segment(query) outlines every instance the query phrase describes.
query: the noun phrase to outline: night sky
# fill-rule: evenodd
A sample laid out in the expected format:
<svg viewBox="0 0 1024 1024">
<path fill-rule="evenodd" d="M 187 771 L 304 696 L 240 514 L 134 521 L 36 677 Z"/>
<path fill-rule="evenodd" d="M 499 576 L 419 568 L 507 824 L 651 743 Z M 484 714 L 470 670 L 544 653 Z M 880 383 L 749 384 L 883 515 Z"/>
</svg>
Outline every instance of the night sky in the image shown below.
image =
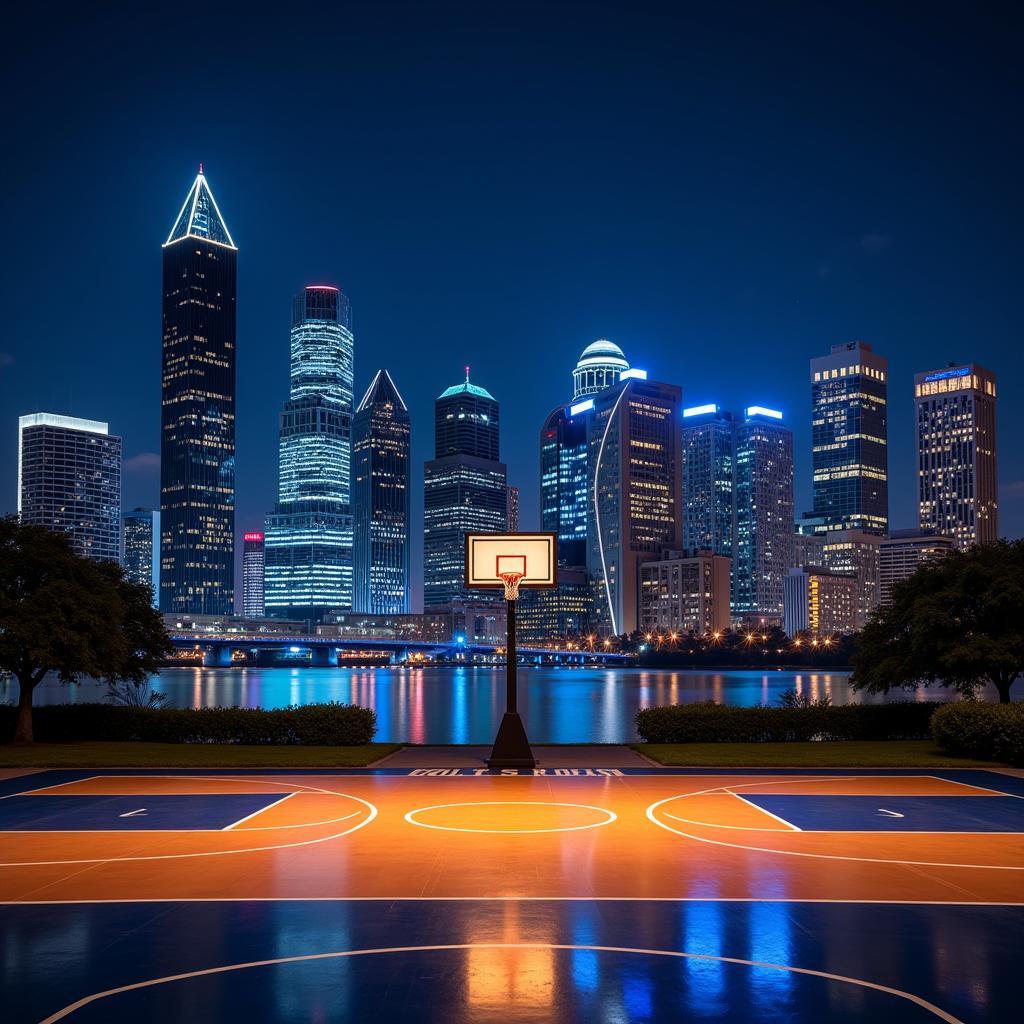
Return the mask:
<svg viewBox="0 0 1024 1024">
<path fill-rule="evenodd" d="M 1001 533 L 1024 535 L 1024 446 L 1014 440 L 1024 380 L 1021 304 L 1022 20 L 1019 6 L 875 4 L 376 4 L 285 6 L 286 19 L 254 15 L 251 5 L 102 5 L 15 11 L 4 32 L 4 226 L 0 473 L 4 512 L 15 509 L 17 415 L 44 410 L 106 420 L 125 439 L 124 507 L 159 504 L 161 248 L 200 161 L 239 249 L 237 529 L 257 529 L 276 498 L 277 417 L 287 393 L 290 298 L 306 283 L 340 284 L 354 305 L 357 397 L 378 367 L 387 365 L 411 409 L 414 441 L 414 607 L 419 607 L 423 459 L 432 456 L 432 401 L 470 363 L 473 378 L 501 401 L 503 456 L 522 495 L 522 529 L 537 526 L 538 433 L 546 412 L 571 398 L 571 367 L 590 340 L 608 336 L 654 378 L 682 385 L 685 404 L 779 406 L 795 432 L 797 513 L 811 508 L 808 359 L 847 339 L 864 338 L 890 360 L 890 514 L 893 528 L 916 526 L 912 374 L 954 361 L 978 361 L 998 374 Z"/>
</svg>

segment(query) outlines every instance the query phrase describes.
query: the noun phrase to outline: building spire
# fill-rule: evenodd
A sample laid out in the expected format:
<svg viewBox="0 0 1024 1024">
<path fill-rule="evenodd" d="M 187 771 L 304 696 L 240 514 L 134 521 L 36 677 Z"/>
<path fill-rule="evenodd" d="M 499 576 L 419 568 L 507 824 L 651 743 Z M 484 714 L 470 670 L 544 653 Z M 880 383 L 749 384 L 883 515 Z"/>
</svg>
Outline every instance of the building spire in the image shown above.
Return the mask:
<svg viewBox="0 0 1024 1024">
<path fill-rule="evenodd" d="M 198 173 L 188 193 L 173 227 L 164 245 L 169 245 L 187 237 L 198 238 L 234 249 L 236 248 L 207 181 L 204 176 L 201 162 Z"/>
<path fill-rule="evenodd" d="M 470 368 L 467 364 L 465 367 L 465 383 L 469 385 L 470 379 Z"/>
</svg>

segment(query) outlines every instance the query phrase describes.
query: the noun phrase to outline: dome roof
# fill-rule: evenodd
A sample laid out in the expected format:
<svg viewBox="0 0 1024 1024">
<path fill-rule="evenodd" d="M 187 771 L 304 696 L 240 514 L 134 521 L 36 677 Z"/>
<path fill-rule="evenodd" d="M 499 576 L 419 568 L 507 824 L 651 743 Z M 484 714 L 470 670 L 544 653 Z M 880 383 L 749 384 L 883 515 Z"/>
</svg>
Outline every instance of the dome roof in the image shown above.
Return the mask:
<svg viewBox="0 0 1024 1024">
<path fill-rule="evenodd" d="M 599 339 L 586 347 L 579 358 L 578 365 L 586 361 L 600 362 L 621 363 L 623 367 L 628 368 L 628 363 L 621 349 L 614 343 L 606 339 Z"/>
</svg>

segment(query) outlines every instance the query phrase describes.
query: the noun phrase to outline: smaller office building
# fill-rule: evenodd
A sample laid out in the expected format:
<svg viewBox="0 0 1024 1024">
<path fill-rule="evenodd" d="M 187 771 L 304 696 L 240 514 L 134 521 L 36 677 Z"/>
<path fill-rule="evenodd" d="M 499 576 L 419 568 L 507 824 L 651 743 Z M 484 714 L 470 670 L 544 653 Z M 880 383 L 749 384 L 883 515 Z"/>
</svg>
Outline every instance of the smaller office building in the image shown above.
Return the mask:
<svg viewBox="0 0 1024 1024">
<path fill-rule="evenodd" d="M 790 569 L 784 580 L 784 606 L 783 627 L 788 636 L 793 637 L 801 633 L 822 636 L 854 633 L 857 628 L 858 606 L 858 584 L 854 574 L 834 572 L 814 565 Z"/>
<path fill-rule="evenodd" d="M 660 560 L 640 563 L 640 629 L 645 632 L 663 630 L 706 634 L 728 629 L 730 624 L 730 580 L 731 558 L 702 551 L 690 557 L 680 552 L 667 552 Z"/>
</svg>

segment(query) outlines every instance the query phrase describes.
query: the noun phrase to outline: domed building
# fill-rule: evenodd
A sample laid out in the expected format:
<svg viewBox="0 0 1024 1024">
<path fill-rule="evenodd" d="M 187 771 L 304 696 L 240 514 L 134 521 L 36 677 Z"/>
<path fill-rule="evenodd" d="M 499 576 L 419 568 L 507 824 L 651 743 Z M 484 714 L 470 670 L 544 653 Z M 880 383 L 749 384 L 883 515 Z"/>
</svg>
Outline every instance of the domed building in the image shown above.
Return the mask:
<svg viewBox="0 0 1024 1024">
<path fill-rule="evenodd" d="M 574 388 L 574 401 L 578 401 L 581 397 L 597 393 L 616 384 L 622 372 L 629 370 L 629 364 L 620 348 L 607 339 L 600 339 L 587 346 L 581 355 L 573 372 Z"/>
</svg>

